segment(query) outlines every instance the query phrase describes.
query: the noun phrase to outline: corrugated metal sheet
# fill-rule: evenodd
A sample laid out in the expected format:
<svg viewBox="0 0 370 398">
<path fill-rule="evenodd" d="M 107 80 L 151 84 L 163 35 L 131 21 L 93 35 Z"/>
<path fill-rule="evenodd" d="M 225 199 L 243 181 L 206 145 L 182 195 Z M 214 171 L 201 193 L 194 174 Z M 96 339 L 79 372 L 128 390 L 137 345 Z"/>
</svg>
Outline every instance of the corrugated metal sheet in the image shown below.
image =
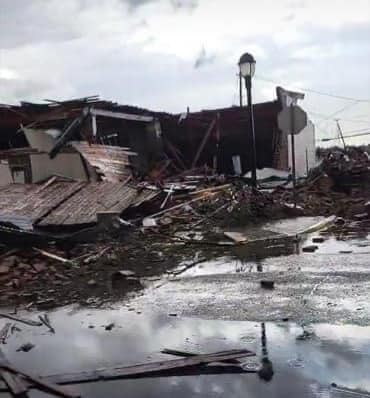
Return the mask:
<svg viewBox="0 0 370 398">
<path fill-rule="evenodd" d="M 89 144 L 86 142 L 72 142 L 71 144 L 84 158 L 88 162 L 97 169 L 98 173 L 102 176 L 103 181 L 118 182 L 126 181 L 131 175 L 130 163 L 129 156 L 134 156 L 138 154 L 130 151 L 126 148 L 112 146 L 93 144 Z"/>
</svg>

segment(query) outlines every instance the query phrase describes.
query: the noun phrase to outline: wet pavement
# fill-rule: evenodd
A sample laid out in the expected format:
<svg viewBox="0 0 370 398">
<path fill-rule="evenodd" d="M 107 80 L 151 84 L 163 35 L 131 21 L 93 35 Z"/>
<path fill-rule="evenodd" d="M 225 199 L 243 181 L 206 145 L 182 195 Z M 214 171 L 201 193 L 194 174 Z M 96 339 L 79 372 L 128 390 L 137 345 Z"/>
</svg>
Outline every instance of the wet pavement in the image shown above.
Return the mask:
<svg viewBox="0 0 370 398">
<path fill-rule="evenodd" d="M 174 318 L 153 314 L 134 314 L 123 308 L 109 311 L 97 310 L 74 311 L 70 309 L 63 309 L 49 313 L 50 320 L 56 331 L 55 336 L 42 327 L 21 326 L 22 331 L 14 333 L 2 348 L 9 360 L 19 368 L 43 375 L 124 365 L 173 358 L 158 352 L 164 347 L 198 352 L 212 352 L 226 349 L 245 348 L 256 352 L 257 356 L 246 359 L 247 368 L 259 367 L 262 355 L 262 324 L 249 322 L 209 321 L 198 319 Z M 274 373 L 271 382 L 262 381 L 256 373 L 220 375 L 180 376 L 103 382 L 73 386 L 87 397 L 180 397 L 306 397 L 351 397 L 331 388 L 332 383 L 352 389 L 370 390 L 369 366 L 370 362 L 370 327 L 318 324 L 305 328 L 310 337 L 302 341 L 303 328 L 291 322 L 265 323 L 266 344 L 265 349 L 272 364 Z M 27 353 L 15 351 L 19 346 L 30 340 L 36 347 Z M 31 397 L 42 397 L 47 395 L 33 391 Z M 105 330 L 105 326 L 111 323 L 116 324 L 111 331 Z"/>
<path fill-rule="evenodd" d="M 148 288 L 129 301 L 113 304 L 111 308 L 99 309 L 64 308 L 49 312 L 50 322 L 57 332 L 53 334 L 44 327 L 34 327 L 18 324 L 21 329 L 10 336 L 6 345 L 0 345 L 10 362 L 21 369 L 43 375 L 56 374 L 107 367 L 122 366 L 174 358 L 159 352 L 164 348 L 203 353 L 242 348 L 254 351 L 257 357 L 246 358 L 245 368 L 258 369 L 264 355 L 271 361 L 274 373 L 270 381 L 261 380 L 256 373 L 164 377 L 91 383 L 73 386 L 86 397 L 227 397 L 299 397 L 342 398 L 362 396 L 364 391 L 370 391 L 370 306 L 369 302 L 370 266 L 367 259 L 370 251 L 369 227 L 350 228 L 323 235 L 324 243 L 312 243 L 312 238 L 320 236 L 317 231 L 298 244 L 294 238 L 295 234 L 316 220 L 289 221 L 272 225 L 260 235 L 268 236 L 272 233 L 273 239 L 250 245 L 240 246 L 229 256 L 199 263 L 189 268 L 184 267 L 150 283 Z M 260 280 L 274 280 L 275 290 L 261 289 Z M 302 246 L 316 244 L 318 248 L 314 253 L 301 253 Z M 28 352 L 16 352 L 26 342 L 36 346 Z M 37 320 L 38 312 L 26 312 L 19 315 Z M 49 396 L 32 390 L 31 397 L 44 397 Z M 0 318 L 0 329 L 8 321 Z M 340 388 L 333 388 L 330 383 L 336 383 Z"/>
<path fill-rule="evenodd" d="M 262 241 L 236 247 L 233 255 L 200 263 L 170 277 L 166 280 L 147 289 L 146 294 L 133 300 L 131 305 L 140 310 L 146 308 L 167 313 L 175 313 L 185 316 L 217 319 L 259 321 L 278 321 L 287 318 L 300 324 L 318 322 L 370 324 L 370 305 L 369 301 L 370 281 L 370 264 L 367 257 L 370 251 L 369 227 L 358 229 L 350 233 L 343 233 L 339 236 L 324 235 L 324 243 L 317 243 L 318 249 L 312 253 L 302 253 L 302 247 L 313 244 L 311 239 L 320 235 L 316 232 L 308 236 L 298 245 L 292 237 L 301 229 L 309 227 L 305 220 L 288 221 L 268 226 L 279 235 L 274 235 L 274 241 Z M 272 290 L 261 289 L 260 280 L 273 280 L 276 288 Z"/>
</svg>

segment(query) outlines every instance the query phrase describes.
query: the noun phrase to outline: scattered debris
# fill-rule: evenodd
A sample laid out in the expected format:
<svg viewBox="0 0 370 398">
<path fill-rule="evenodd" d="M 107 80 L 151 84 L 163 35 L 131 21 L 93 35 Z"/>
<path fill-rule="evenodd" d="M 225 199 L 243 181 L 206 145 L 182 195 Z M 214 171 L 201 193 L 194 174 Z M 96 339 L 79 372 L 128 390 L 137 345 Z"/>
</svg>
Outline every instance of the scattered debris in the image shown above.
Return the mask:
<svg viewBox="0 0 370 398">
<path fill-rule="evenodd" d="M 304 252 L 315 252 L 318 248 L 318 246 L 316 245 L 309 245 L 302 248 L 303 253 Z"/>
<path fill-rule="evenodd" d="M 271 290 L 274 289 L 274 283 L 276 282 L 269 280 L 261 280 L 260 283 L 261 287 L 265 289 Z"/>
<path fill-rule="evenodd" d="M 239 232 L 224 232 L 224 235 L 229 238 L 235 242 L 239 244 L 242 243 L 246 242 L 249 239 L 245 235 Z"/>
<path fill-rule="evenodd" d="M 13 325 L 9 322 L 10 323 L 6 323 L 2 329 L 0 331 L 0 343 L 2 344 L 6 344 L 7 339 L 9 335 L 9 331 L 11 330 L 11 325 Z"/>
<path fill-rule="evenodd" d="M 110 331 L 115 327 L 115 323 L 111 323 L 107 325 L 106 324 L 105 329 L 106 331 Z"/>
<path fill-rule="evenodd" d="M 137 274 L 133 271 L 129 270 L 119 270 L 121 271 L 117 271 L 117 275 L 118 274 L 122 276 L 127 277 L 135 276 Z M 115 275 L 116 277 L 118 276 L 116 275 Z"/>
<path fill-rule="evenodd" d="M 55 334 L 55 329 L 51 326 L 49 318 L 47 314 L 44 314 L 44 316 L 40 315 L 39 314 L 39 318 L 44 325 L 48 327 L 51 333 Z"/>
<path fill-rule="evenodd" d="M 322 243 L 326 240 L 322 237 L 313 237 L 312 240 L 313 243 Z"/>
<path fill-rule="evenodd" d="M 15 351 L 20 352 L 28 352 L 34 348 L 35 346 L 34 344 L 30 343 L 26 343 L 22 345 Z"/>
<path fill-rule="evenodd" d="M 58 384 L 75 384 L 84 382 L 88 382 L 119 379 L 128 379 L 146 377 L 162 377 L 167 376 L 180 375 L 190 368 L 193 368 L 195 374 L 202 374 L 205 365 L 207 365 L 206 373 L 212 374 L 212 364 L 238 359 L 251 356 L 252 352 L 242 349 L 240 350 L 233 350 L 225 351 L 209 354 L 196 355 L 179 359 L 146 363 L 130 366 L 116 367 L 108 369 L 98 369 L 90 372 L 86 371 L 59 375 L 55 375 L 44 377 L 43 380 Z M 242 367 L 240 367 L 240 373 L 245 373 Z M 219 366 L 214 371 L 220 372 Z M 227 368 L 223 368 L 224 373 L 227 373 Z"/>
<path fill-rule="evenodd" d="M 171 349 L 166 348 L 162 350 L 161 349 L 161 353 L 175 356 L 184 357 L 194 357 L 198 355 L 205 355 L 201 353 L 196 353 Z M 240 364 L 240 361 L 236 359 L 231 359 L 222 361 L 224 363 L 236 364 Z M 249 357 L 257 355 L 253 352 L 249 352 L 251 353 L 245 355 L 245 357 Z M 224 352 L 227 353 L 227 351 Z"/>
<path fill-rule="evenodd" d="M 26 324 L 30 326 L 42 326 L 43 323 L 36 321 L 31 320 L 23 318 L 21 318 L 17 316 L 5 313 L 0 313 L 0 317 L 5 318 L 7 318 L 16 321 Z"/>
<path fill-rule="evenodd" d="M 43 378 L 38 377 L 22 371 L 12 366 L 6 358 L 3 352 L 0 349 L 0 375 L 3 380 L 12 394 L 17 397 L 26 397 L 29 387 L 35 387 L 47 393 L 66 398 L 79 398 L 80 394 L 73 393 L 65 389 L 51 383 L 50 383 Z"/>
<path fill-rule="evenodd" d="M 311 339 L 314 337 L 315 337 L 315 333 L 312 331 L 303 330 L 303 332 L 295 338 L 297 339 L 295 340 L 303 341 Z"/>
<path fill-rule="evenodd" d="M 48 257 L 63 263 L 65 264 L 69 264 L 73 263 L 71 261 L 56 255 L 48 252 L 44 250 L 43 250 L 33 247 L 34 250 L 38 252 L 44 256 Z"/>
<path fill-rule="evenodd" d="M 331 385 L 330 385 L 333 391 L 335 391 L 341 394 L 347 394 L 352 397 L 360 397 L 358 398 L 365 397 L 370 397 L 370 392 L 360 389 L 355 389 L 337 385 L 336 383 L 331 383 Z"/>
</svg>

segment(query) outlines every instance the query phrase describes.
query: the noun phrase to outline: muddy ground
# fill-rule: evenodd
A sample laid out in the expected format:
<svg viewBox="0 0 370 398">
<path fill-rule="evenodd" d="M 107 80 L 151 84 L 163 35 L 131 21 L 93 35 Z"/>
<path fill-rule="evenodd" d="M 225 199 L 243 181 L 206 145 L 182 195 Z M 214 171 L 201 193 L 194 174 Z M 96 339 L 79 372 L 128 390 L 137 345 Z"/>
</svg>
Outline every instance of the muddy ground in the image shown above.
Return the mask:
<svg viewBox="0 0 370 398">
<path fill-rule="evenodd" d="M 282 189 L 276 190 L 274 194 L 267 192 L 257 192 L 254 197 L 250 191 L 237 187 L 208 199 L 199 202 L 187 211 L 182 210 L 178 213 L 166 215 L 160 220 L 158 227 L 142 229 L 140 224 L 133 228 L 125 228 L 115 231 L 113 235 L 89 244 L 80 244 L 74 247 L 65 245 L 48 245 L 42 248 L 71 262 L 64 262 L 41 255 L 32 248 L 27 249 L 23 247 L 9 257 L 0 255 L 0 306 L 36 308 L 52 308 L 72 303 L 78 303 L 82 305 L 99 306 L 122 298 L 139 291 L 164 275 L 171 275 L 172 270 L 223 256 L 237 257 L 241 251 L 246 258 L 263 258 L 267 256 L 288 254 L 295 250 L 296 240 L 293 234 L 289 237 L 271 232 L 269 238 L 278 238 L 279 242 L 250 242 L 260 238 L 261 225 L 273 220 L 290 218 L 299 215 L 332 215 L 335 211 L 354 220 L 360 220 L 359 216 L 367 218 L 366 198 L 370 196 L 367 187 L 352 189 L 350 193 L 333 191 L 325 179 L 315 183 L 315 190 L 308 184 L 297 190 L 298 207 L 292 207 L 292 191 Z M 230 245 L 236 242 L 224 237 L 223 231 L 244 231 L 247 227 L 248 243 L 240 249 Z M 10 247 L 4 247 L 3 252 L 6 253 Z"/>
</svg>

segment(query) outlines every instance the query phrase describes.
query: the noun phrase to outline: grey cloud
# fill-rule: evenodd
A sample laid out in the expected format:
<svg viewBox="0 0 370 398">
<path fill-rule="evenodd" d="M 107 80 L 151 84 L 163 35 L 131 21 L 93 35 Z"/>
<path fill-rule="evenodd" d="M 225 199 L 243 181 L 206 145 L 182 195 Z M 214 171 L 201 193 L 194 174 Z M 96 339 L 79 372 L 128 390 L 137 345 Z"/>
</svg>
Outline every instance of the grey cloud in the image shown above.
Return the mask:
<svg viewBox="0 0 370 398">
<path fill-rule="evenodd" d="M 288 6 L 292 9 L 302 9 L 306 7 L 306 1 L 304 0 L 294 0 L 296 1 L 292 1 Z"/>
<path fill-rule="evenodd" d="M 0 25 L 0 49 L 9 48 L 40 42 L 53 41 L 63 41 L 75 39 L 81 37 L 81 33 L 71 22 L 71 15 L 65 15 L 64 23 L 58 23 L 58 18 L 61 16 L 52 14 L 53 6 L 57 4 L 56 0 L 51 0 L 46 3 L 40 0 L 25 1 L 1 0 Z"/>
<path fill-rule="evenodd" d="M 283 21 L 286 22 L 292 22 L 296 17 L 297 16 L 293 13 L 291 13 L 287 15 L 282 18 Z"/>
<path fill-rule="evenodd" d="M 172 6 L 175 10 L 188 10 L 190 11 L 195 9 L 198 5 L 198 0 L 170 0 L 170 2 Z"/>
<path fill-rule="evenodd" d="M 153 2 L 157 1 L 159 0 L 120 0 L 122 3 L 128 6 L 128 10 L 131 12 L 137 11 L 136 10 L 140 7 Z"/>
<path fill-rule="evenodd" d="M 203 47 L 199 53 L 196 59 L 194 64 L 194 68 L 197 69 L 208 64 L 212 64 L 215 60 L 215 56 L 213 55 L 208 55 L 204 47 Z"/>
</svg>

